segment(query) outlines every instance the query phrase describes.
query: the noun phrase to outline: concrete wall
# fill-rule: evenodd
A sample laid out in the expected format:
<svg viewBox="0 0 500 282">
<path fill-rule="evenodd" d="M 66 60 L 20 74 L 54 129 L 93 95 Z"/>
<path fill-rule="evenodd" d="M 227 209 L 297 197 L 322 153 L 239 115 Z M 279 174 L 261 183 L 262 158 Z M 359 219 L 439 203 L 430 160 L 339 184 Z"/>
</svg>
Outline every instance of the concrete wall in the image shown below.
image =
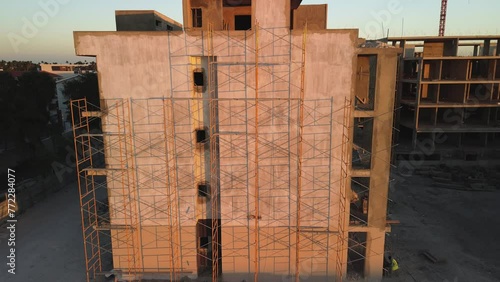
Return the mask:
<svg viewBox="0 0 500 282">
<path fill-rule="evenodd" d="M 179 23 L 157 12 L 152 10 L 136 11 L 131 10 L 131 11 L 115 11 L 116 31 L 155 31 L 178 30 L 182 30 L 182 24 Z"/>
<path fill-rule="evenodd" d="M 297 9 L 293 10 L 293 29 L 302 29 L 307 21 L 308 30 L 322 30 L 327 28 L 327 13 L 328 7 L 327 3 L 322 5 L 302 5 Z"/>
<path fill-rule="evenodd" d="M 255 0 L 252 4 L 252 8 L 254 19 L 258 22 L 261 27 L 266 28 L 289 28 L 290 26 L 291 4 L 289 0 L 275 0 L 271 1 L 263 0 Z"/>
<path fill-rule="evenodd" d="M 192 29 L 192 21 L 191 8 L 201 8 L 203 25 L 202 29 L 207 29 L 210 22 L 213 26 L 214 30 L 223 30 L 223 21 L 230 24 L 230 30 L 234 30 L 234 15 L 252 15 L 252 26 L 257 21 L 261 27 L 268 28 L 278 28 L 290 27 L 290 23 L 291 5 L 290 0 L 275 0 L 271 1 L 265 0 L 253 0 L 251 7 L 247 6 L 241 7 L 223 7 L 222 0 L 212 0 L 208 1 L 202 0 L 183 0 L 183 8 L 184 26 L 188 29 Z"/>
<path fill-rule="evenodd" d="M 235 30 L 235 16 L 238 15 L 252 15 L 252 10 L 251 6 L 245 6 L 241 7 L 224 7 L 223 12 L 224 23 L 227 25 L 229 30 Z M 252 27 L 254 22 L 252 18 Z"/>
<path fill-rule="evenodd" d="M 251 153 L 255 144 L 251 137 L 255 110 L 251 102 L 231 100 L 219 106 L 220 130 L 226 132 L 241 132 L 242 136 L 234 135 L 220 136 L 220 185 L 222 228 L 222 271 L 229 281 L 251 276 L 254 269 L 255 254 L 259 254 L 261 281 L 275 281 L 279 277 L 295 272 L 296 189 L 297 177 L 297 104 L 279 103 L 275 100 L 261 103 L 259 174 L 259 215 L 255 213 L 254 157 Z M 330 238 L 313 237 L 320 242 L 331 242 L 326 249 L 313 243 L 310 234 L 301 234 L 302 275 L 323 281 L 325 276 L 334 277 L 336 264 L 335 233 L 338 226 L 338 186 L 342 136 L 344 99 L 352 96 L 354 89 L 352 80 L 357 59 L 356 50 L 357 30 L 324 30 L 309 32 L 307 39 L 305 83 L 305 98 L 312 101 L 306 104 L 303 171 L 305 176 L 301 221 L 301 226 L 332 230 Z M 178 178 L 178 205 L 182 251 L 182 270 L 190 276 L 197 276 L 196 257 L 196 221 L 205 214 L 208 218 L 211 213 L 197 197 L 196 180 L 206 176 L 202 171 L 206 159 L 194 142 L 194 131 L 206 118 L 203 108 L 207 105 L 178 101 L 170 109 L 177 118 L 174 128 L 177 142 L 174 152 L 160 144 L 159 152 L 139 149 L 163 139 L 164 124 L 161 113 L 153 116 L 149 122 L 143 122 L 150 112 L 159 112 L 163 102 L 159 100 L 149 100 L 147 107 L 131 100 L 134 141 L 139 152 L 136 156 L 137 186 L 141 199 L 139 203 L 141 232 L 137 243 L 143 258 L 139 267 L 146 269 L 164 268 L 169 260 L 169 247 L 163 247 L 164 239 L 158 239 L 159 230 L 170 226 L 169 213 L 159 212 L 169 200 L 166 194 L 158 195 L 147 182 L 152 173 L 165 180 L 155 184 L 165 190 L 166 177 Z M 75 32 L 75 45 L 77 55 L 95 55 L 99 66 L 100 94 L 106 108 L 113 108 L 113 98 L 133 99 L 166 97 L 183 98 L 199 97 L 193 86 L 193 56 L 206 56 L 208 52 L 201 39 L 208 37 L 197 30 L 184 34 L 180 32 Z M 259 31 L 259 74 L 255 74 L 255 40 L 250 33 L 245 41 L 245 32 L 215 33 L 213 38 L 217 60 L 217 89 L 219 98 L 254 98 L 257 76 L 260 98 L 296 98 L 300 97 L 302 31 L 292 31 L 286 28 Z M 266 1 L 257 1 L 255 7 L 261 26 L 289 26 L 289 13 L 278 12 L 275 6 Z M 120 219 L 118 207 L 123 206 L 122 182 L 108 180 L 111 209 L 116 208 L 114 224 L 124 223 L 126 219 Z M 116 268 L 127 268 L 126 248 L 116 239 L 113 244 Z M 156 171 L 166 161 L 157 156 L 166 151 L 168 157 L 177 159 L 177 175 Z M 106 152 L 108 168 L 120 166 L 116 150 L 110 147 Z M 113 131 L 116 123 L 111 116 L 103 119 L 104 132 Z M 254 217 L 259 217 L 259 241 L 255 246 Z M 109 144 L 121 143 L 119 137 L 107 140 Z M 294 122 L 290 124 L 277 122 L 284 118 Z M 325 103 L 311 102 L 315 99 L 327 99 Z M 291 42 L 273 41 L 280 37 L 285 38 Z M 284 6 L 290 5 L 288 0 L 282 0 Z M 162 264 L 157 263 L 154 258 L 161 258 Z M 324 157 L 324 152 L 331 153 L 331 157 Z M 273 12 L 273 17 L 263 17 Z M 281 140 L 290 140 L 290 145 Z"/>
<path fill-rule="evenodd" d="M 203 26 L 201 29 L 207 30 L 210 23 L 214 30 L 222 30 L 223 25 L 223 17 L 222 0 L 208 0 L 210 1 L 202 0 L 183 0 L 183 9 L 184 27 L 187 29 L 193 29 L 192 22 L 192 17 L 191 8 L 202 8 L 202 18 Z"/>
</svg>

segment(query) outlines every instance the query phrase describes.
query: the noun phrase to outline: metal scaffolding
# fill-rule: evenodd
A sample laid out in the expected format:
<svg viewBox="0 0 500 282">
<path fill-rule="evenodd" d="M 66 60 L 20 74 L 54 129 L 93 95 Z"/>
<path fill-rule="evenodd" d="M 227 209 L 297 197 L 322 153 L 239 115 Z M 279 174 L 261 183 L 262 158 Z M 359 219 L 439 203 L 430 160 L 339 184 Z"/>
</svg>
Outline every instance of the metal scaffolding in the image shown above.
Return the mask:
<svg viewBox="0 0 500 282">
<path fill-rule="evenodd" d="M 175 281 L 193 273 L 219 281 L 222 276 L 234 273 L 247 273 L 257 282 L 260 274 L 294 278 L 295 282 L 307 277 L 337 278 L 339 282 L 345 275 L 348 243 L 349 199 L 346 192 L 350 183 L 352 105 L 349 99 L 341 102 L 332 99 L 308 99 L 305 89 L 306 29 L 301 38 L 292 36 L 289 29 L 267 29 L 256 27 L 251 31 L 233 33 L 226 31 L 195 31 L 169 35 L 170 91 L 157 98 L 131 99 L 103 99 L 99 108 L 81 100 L 71 100 L 85 252 L 88 282 L 114 269 L 124 279 L 145 279 L 152 276 Z M 195 85 L 192 73 L 203 68 L 208 79 L 206 85 Z M 172 44 L 172 37 L 184 37 L 185 47 Z M 92 123 L 100 123 L 103 129 L 95 134 L 91 130 Z M 208 187 L 203 196 L 200 187 Z"/>
</svg>

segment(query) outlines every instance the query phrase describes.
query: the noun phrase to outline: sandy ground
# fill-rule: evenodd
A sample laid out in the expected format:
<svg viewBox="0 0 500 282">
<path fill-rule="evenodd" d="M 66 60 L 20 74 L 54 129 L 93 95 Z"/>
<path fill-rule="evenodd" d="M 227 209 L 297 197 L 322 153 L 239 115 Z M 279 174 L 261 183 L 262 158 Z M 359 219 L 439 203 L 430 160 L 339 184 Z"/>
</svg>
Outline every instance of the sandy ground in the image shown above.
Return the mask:
<svg viewBox="0 0 500 282">
<path fill-rule="evenodd" d="M 0 281 L 25 282 L 33 281 L 42 282 L 70 282 L 85 282 L 85 270 L 82 239 L 80 223 L 81 222 L 78 199 L 78 193 L 76 184 L 72 184 L 49 197 L 28 210 L 17 218 L 16 235 L 16 275 L 8 274 L 6 265 L 8 252 L 7 239 L 7 230 L 5 225 L 0 227 L 0 260 L 1 264 L 0 271 Z"/>
<path fill-rule="evenodd" d="M 433 187 L 430 178 L 418 176 L 411 176 L 391 187 L 390 198 L 395 202 L 388 207 L 393 219 L 399 219 L 401 224 L 393 226 L 392 231 L 387 237 L 387 248 L 392 251 L 400 266 L 400 270 L 397 276 L 383 281 L 448 281 L 453 282 L 472 281 L 476 282 L 485 281 L 500 281 L 500 243 L 498 242 L 500 233 L 500 190 L 493 192 L 461 191 Z M 430 261 L 420 254 L 425 249 L 440 261 L 436 263 Z"/>
</svg>

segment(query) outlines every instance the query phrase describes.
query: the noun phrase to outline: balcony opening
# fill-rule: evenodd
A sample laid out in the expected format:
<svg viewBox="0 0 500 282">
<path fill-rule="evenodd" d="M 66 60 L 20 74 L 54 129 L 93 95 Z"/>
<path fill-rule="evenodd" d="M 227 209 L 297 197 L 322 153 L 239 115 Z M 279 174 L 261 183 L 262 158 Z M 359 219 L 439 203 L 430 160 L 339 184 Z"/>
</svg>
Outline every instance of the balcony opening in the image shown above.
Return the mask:
<svg viewBox="0 0 500 282">
<path fill-rule="evenodd" d="M 350 279 L 364 276 L 365 261 L 366 253 L 366 244 L 367 236 L 366 232 L 348 232 L 348 247 L 347 270 L 347 278 Z"/>
<path fill-rule="evenodd" d="M 203 274 L 206 275 L 210 274 L 212 269 L 211 265 L 212 249 L 212 240 L 211 236 L 212 232 L 212 219 L 199 219 L 196 225 L 197 247 L 197 266 L 199 274 Z"/>
</svg>

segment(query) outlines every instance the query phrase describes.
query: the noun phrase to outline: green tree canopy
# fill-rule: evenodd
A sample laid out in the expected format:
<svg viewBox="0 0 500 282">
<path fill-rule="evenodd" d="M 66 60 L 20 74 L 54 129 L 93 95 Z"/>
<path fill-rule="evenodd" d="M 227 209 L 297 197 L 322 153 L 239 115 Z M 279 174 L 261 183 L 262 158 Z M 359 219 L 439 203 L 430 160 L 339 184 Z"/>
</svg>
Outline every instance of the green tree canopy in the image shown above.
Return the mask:
<svg viewBox="0 0 500 282">
<path fill-rule="evenodd" d="M 51 103 L 56 91 L 56 86 L 55 82 L 51 76 L 45 73 L 39 72 L 28 72 L 20 76 L 18 80 L 19 81 L 18 90 L 15 100 L 16 114 L 20 130 L 23 138 L 31 143 L 39 143 L 41 135 L 47 132 L 49 119 L 49 106 Z"/>
</svg>

